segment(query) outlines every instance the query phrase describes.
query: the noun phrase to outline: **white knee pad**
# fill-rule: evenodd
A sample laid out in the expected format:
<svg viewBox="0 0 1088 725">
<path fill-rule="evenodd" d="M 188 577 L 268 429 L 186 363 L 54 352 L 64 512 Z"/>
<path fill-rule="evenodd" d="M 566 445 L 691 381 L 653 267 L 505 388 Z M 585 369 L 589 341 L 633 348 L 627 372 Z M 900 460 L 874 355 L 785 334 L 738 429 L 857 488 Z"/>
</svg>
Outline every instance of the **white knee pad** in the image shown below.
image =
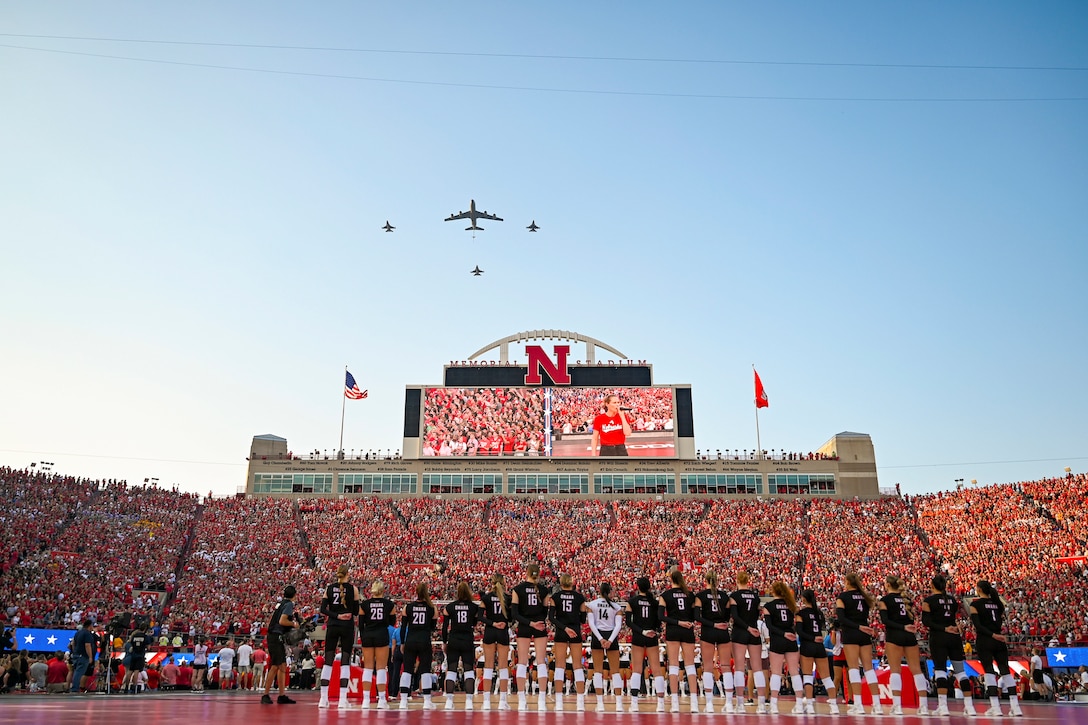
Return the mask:
<svg viewBox="0 0 1088 725">
<path fill-rule="evenodd" d="M 963 670 L 955 672 L 955 679 L 961 684 L 969 681 L 969 675 Z"/>
<path fill-rule="evenodd" d="M 565 680 L 565 669 L 557 667 L 555 671 L 554 678 L 554 682 L 562 684 Z"/>
<path fill-rule="evenodd" d="M 771 696 L 777 698 L 781 687 L 781 675 L 776 673 L 771 675 L 769 684 Z"/>
<path fill-rule="evenodd" d="M 691 664 L 685 666 L 685 672 L 687 676 L 692 677 L 696 676 L 697 670 L 695 665 Z"/>
<path fill-rule="evenodd" d="M 763 689 L 766 685 L 766 676 L 762 670 L 756 670 L 753 674 L 753 680 L 755 685 L 757 689 Z"/>
<path fill-rule="evenodd" d="M 500 682 L 503 681 L 509 681 L 510 677 L 510 673 L 508 668 L 499 668 L 499 678 Z"/>
<path fill-rule="evenodd" d="M 902 688 L 902 678 L 901 673 L 897 672 L 890 673 L 889 682 L 890 687 L 893 692 L 901 692 Z"/>
<path fill-rule="evenodd" d="M 714 678 L 713 673 L 708 671 L 704 671 L 702 679 L 703 681 L 703 687 L 705 692 L 712 693 L 714 685 Z"/>
<path fill-rule="evenodd" d="M 814 683 L 814 679 L 813 675 L 803 675 L 802 681 L 804 686 L 811 685 Z"/>
<path fill-rule="evenodd" d="M 670 665 L 668 669 L 668 673 L 670 677 L 679 676 L 679 665 Z"/>
<path fill-rule="evenodd" d="M 641 684 L 642 678 L 641 673 L 636 672 L 631 674 L 630 681 L 630 688 L 632 692 L 638 692 L 641 688 Z"/>
<path fill-rule="evenodd" d="M 388 672 L 385 668 L 377 671 L 376 676 L 377 683 L 379 686 L 379 690 L 381 685 L 386 684 L 388 680 Z"/>
<path fill-rule="evenodd" d="M 372 682 L 374 675 L 374 669 L 364 669 L 362 675 L 362 682 L 367 683 Z M 386 672 L 383 669 L 382 672 Z"/>
<path fill-rule="evenodd" d="M 447 671 L 445 679 L 448 682 L 453 681 L 451 682 L 456 682 L 457 678 L 457 673 L 453 671 Z"/>
<path fill-rule="evenodd" d="M 878 680 L 875 670 L 870 669 L 865 671 L 865 679 L 868 684 L 872 685 L 877 684 Z"/>
<path fill-rule="evenodd" d="M 733 673 L 733 680 L 734 686 L 736 690 L 743 690 L 746 685 L 745 675 L 743 671 L 737 671 Z"/>
<path fill-rule="evenodd" d="M 924 693 L 928 691 L 928 683 L 924 675 L 920 673 L 915 675 L 914 676 L 914 682 L 916 690 L 920 693 Z"/>
<path fill-rule="evenodd" d="M 403 689 L 410 688 L 412 679 L 412 674 L 408 672 L 402 672 L 400 680 L 400 687 Z"/>
<path fill-rule="evenodd" d="M 580 683 L 585 682 L 585 673 L 584 669 L 579 668 L 579 669 L 574 670 L 574 679 L 576 683 Z"/>
<path fill-rule="evenodd" d="M 828 677 L 822 679 L 822 683 L 826 691 L 826 692 L 830 693 L 835 690 L 835 686 L 833 678 Z"/>
<path fill-rule="evenodd" d="M 734 690 L 734 682 L 732 674 L 727 671 L 722 674 L 721 683 L 722 689 L 723 691 L 732 693 Z"/>
<path fill-rule="evenodd" d="M 802 679 L 801 675 L 791 675 L 791 683 L 795 693 L 799 697 L 803 691 L 804 683 Z"/>
<path fill-rule="evenodd" d="M 617 673 L 612 675 L 611 682 L 612 680 L 612 690 L 613 694 L 618 694 L 622 691 L 623 685 L 623 680 L 622 675 Z"/>
<path fill-rule="evenodd" d="M 527 678 L 527 666 L 523 664 L 518 664 L 516 667 L 516 676 L 519 680 Z"/>
<path fill-rule="evenodd" d="M 933 677 L 935 681 L 942 679 L 947 679 L 947 671 L 939 669 L 934 669 Z"/>
<path fill-rule="evenodd" d="M 663 698 L 666 693 L 666 685 L 665 676 L 659 675 L 654 678 L 655 695 Z"/>
<path fill-rule="evenodd" d="M 1004 689 L 1009 689 L 1015 687 L 1015 680 L 1011 674 L 1007 674 L 1000 677 L 1000 686 Z"/>
<path fill-rule="evenodd" d="M 984 681 L 988 687 L 997 687 L 997 680 L 996 676 L 992 673 L 986 673 L 984 677 Z"/>
<path fill-rule="evenodd" d="M 483 679 L 487 681 L 492 681 L 494 674 L 494 668 L 484 668 L 483 673 Z"/>
<path fill-rule="evenodd" d="M 601 691 L 603 688 L 604 681 L 603 678 L 603 674 L 599 671 L 595 671 L 593 675 L 593 685 L 596 690 Z"/>
<path fill-rule="evenodd" d="M 862 677 L 860 672 L 856 668 L 851 668 L 848 673 L 848 677 L 851 684 L 860 684 L 862 681 Z"/>
<path fill-rule="evenodd" d="M 538 679 L 546 679 L 548 674 L 548 668 L 546 663 L 542 663 L 537 665 L 537 675 Z"/>
</svg>

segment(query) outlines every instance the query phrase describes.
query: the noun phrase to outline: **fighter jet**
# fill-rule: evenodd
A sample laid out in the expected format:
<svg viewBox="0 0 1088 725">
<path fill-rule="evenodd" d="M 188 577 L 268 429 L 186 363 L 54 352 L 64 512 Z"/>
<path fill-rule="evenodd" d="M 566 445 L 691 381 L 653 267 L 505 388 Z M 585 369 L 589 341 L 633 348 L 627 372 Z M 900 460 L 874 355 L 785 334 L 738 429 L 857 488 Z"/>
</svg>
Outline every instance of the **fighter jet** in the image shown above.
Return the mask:
<svg viewBox="0 0 1088 725">
<path fill-rule="evenodd" d="M 476 265 L 474 269 L 469 272 L 474 276 L 479 276 L 483 274 L 484 270 L 482 270 Z"/>
<path fill-rule="evenodd" d="M 526 227 L 530 232 L 535 232 L 540 228 L 539 226 L 535 224 L 535 220 L 533 220 L 530 225 Z"/>
<path fill-rule="evenodd" d="M 396 227 L 392 226 L 389 222 L 388 219 L 385 224 L 382 228 L 388 233 L 388 232 L 392 232 Z"/>
<path fill-rule="evenodd" d="M 470 219 L 470 226 L 465 230 L 483 230 L 476 223 L 477 219 L 486 219 L 498 221 L 503 221 L 503 219 L 495 215 L 490 214 L 485 211 L 477 211 L 474 200 L 470 200 L 470 209 L 467 211 L 463 211 L 448 217 L 443 221 L 450 221 L 462 219 Z"/>
</svg>

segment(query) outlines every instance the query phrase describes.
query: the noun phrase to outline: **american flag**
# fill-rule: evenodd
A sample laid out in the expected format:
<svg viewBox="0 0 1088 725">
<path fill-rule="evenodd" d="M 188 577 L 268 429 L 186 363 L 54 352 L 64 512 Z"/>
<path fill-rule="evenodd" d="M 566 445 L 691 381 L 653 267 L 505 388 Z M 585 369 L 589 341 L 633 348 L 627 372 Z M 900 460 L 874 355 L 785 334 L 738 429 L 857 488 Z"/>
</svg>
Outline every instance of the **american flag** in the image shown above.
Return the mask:
<svg viewBox="0 0 1088 725">
<path fill-rule="evenodd" d="M 356 400 L 367 398 L 368 392 L 367 390 L 360 390 L 354 378 L 351 373 L 346 371 L 345 394 L 345 398 Z"/>
</svg>

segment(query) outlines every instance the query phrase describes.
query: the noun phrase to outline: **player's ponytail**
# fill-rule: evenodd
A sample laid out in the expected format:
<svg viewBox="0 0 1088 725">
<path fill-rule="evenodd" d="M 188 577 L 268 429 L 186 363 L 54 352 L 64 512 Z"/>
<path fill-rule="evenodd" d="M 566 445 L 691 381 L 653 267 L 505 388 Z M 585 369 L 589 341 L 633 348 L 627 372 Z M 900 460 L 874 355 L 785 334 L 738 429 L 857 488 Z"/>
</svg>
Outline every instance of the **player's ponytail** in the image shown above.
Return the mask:
<svg viewBox="0 0 1088 725">
<path fill-rule="evenodd" d="M 423 602 L 433 609 L 437 610 L 430 596 L 428 585 L 426 582 L 420 582 L 416 588 L 417 599 Z"/>
<path fill-rule="evenodd" d="M 675 587 L 679 588 L 686 593 L 690 591 L 682 572 L 674 566 L 669 573 L 670 580 Z"/>
<path fill-rule="evenodd" d="M 717 594 L 718 581 L 718 577 L 715 571 L 709 570 L 704 575 L 704 579 L 712 593 Z"/>
<path fill-rule="evenodd" d="M 797 610 L 797 606 L 793 591 L 784 581 L 778 580 L 772 584 L 771 591 L 774 596 L 784 600 L 789 610 L 795 613 Z"/>
<path fill-rule="evenodd" d="M 814 590 L 810 589 L 804 589 L 801 593 L 801 599 L 807 606 L 813 609 L 818 609 L 816 601 L 816 596 Z"/>
<path fill-rule="evenodd" d="M 491 580 L 491 587 L 492 591 L 499 600 L 501 610 L 505 618 L 509 616 L 507 609 L 504 581 L 504 576 L 500 573 L 493 573 Z"/>
<path fill-rule="evenodd" d="M 613 603 L 610 597 L 611 591 L 611 586 L 609 582 L 602 582 L 599 587 L 599 592 L 602 599 L 611 607 Z"/>
<path fill-rule="evenodd" d="M 1005 609 L 1004 603 L 995 587 L 988 580 L 980 580 L 977 584 L 977 589 L 984 596 L 994 601 L 997 606 L 1000 613 L 1003 614 Z"/>
<path fill-rule="evenodd" d="M 465 601 L 467 602 L 472 600 L 472 591 L 467 581 L 461 580 L 457 586 L 456 591 L 455 598 L 460 601 Z"/>
<path fill-rule="evenodd" d="M 937 574 L 931 581 L 932 588 L 941 593 L 946 593 L 947 587 L 947 579 L 943 575 Z"/>
<path fill-rule="evenodd" d="M 867 590 L 861 581 L 859 575 L 855 572 L 849 572 L 845 578 L 846 582 L 852 587 L 861 593 L 870 608 L 874 606 L 875 602 L 874 598 Z"/>
</svg>

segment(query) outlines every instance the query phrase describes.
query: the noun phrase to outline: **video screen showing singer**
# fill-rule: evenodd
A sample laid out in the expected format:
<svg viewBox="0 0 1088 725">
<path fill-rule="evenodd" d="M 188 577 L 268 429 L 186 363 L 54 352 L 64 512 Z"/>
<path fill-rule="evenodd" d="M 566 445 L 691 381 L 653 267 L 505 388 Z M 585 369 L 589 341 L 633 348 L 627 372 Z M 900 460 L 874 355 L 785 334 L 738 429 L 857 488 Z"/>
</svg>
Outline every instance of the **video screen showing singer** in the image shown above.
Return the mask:
<svg viewBox="0 0 1088 725">
<path fill-rule="evenodd" d="M 604 412 L 594 417 L 591 445 L 591 456 L 629 456 L 625 443 L 632 430 L 625 411 L 620 407 L 619 398 L 614 394 L 608 394 L 602 402 Z"/>
</svg>

